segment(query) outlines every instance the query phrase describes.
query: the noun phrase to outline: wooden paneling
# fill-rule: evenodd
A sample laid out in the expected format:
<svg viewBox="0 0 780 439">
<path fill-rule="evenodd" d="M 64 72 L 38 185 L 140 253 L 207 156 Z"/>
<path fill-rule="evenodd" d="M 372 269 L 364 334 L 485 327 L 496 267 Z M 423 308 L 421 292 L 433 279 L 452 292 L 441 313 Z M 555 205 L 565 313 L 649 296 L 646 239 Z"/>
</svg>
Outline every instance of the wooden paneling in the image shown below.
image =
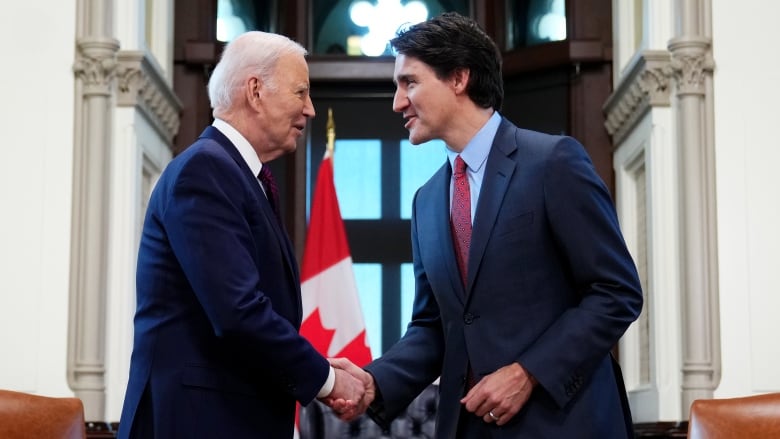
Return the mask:
<svg viewBox="0 0 780 439">
<path fill-rule="evenodd" d="M 222 47 L 216 40 L 217 0 L 192 0 L 187 2 L 175 1 L 174 52 L 174 76 L 173 80 L 174 90 L 183 106 L 179 131 L 174 140 L 174 153 L 177 154 L 191 144 L 211 121 L 211 111 L 206 90 L 209 73 L 215 64 Z"/>
</svg>

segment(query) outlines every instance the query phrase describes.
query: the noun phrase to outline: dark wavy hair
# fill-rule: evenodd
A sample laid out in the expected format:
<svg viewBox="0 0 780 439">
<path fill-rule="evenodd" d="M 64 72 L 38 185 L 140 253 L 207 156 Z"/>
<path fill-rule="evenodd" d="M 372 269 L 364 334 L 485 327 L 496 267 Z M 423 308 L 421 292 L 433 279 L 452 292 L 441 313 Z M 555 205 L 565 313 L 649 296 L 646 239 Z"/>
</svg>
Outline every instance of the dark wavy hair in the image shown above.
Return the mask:
<svg viewBox="0 0 780 439">
<path fill-rule="evenodd" d="M 400 30 L 390 43 L 398 53 L 418 59 L 431 67 L 439 79 L 446 79 L 456 70 L 464 68 L 470 71 L 467 93 L 476 104 L 484 108 L 493 108 L 500 111 L 503 99 L 503 83 L 501 75 L 502 58 L 499 49 L 489 36 L 483 31 L 475 21 L 454 12 L 446 12 L 428 20 Z"/>
</svg>

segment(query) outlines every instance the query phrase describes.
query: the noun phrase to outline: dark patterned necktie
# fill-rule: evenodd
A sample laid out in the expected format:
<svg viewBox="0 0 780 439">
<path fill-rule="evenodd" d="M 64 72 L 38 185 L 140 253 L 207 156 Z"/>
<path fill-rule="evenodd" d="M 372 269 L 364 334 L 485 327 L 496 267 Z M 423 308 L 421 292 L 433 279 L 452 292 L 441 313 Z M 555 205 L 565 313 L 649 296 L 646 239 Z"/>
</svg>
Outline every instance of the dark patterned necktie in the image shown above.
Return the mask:
<svg viewBox="0 0 780 439">
<path fill-rule="evenodd" d="M 466 170 L 466 165 L 459 154 L 454 161 L 454 188 L 451 212 L 451 224 L 452 234 L 458 266 L 460 270 L 461 280 L 465 289 L 467 282 L 467 274 L 468 260 L 472 229 L 471 218 L 471 212 L 470 187 Z"/>
<path fill-rule="evenodd" d="M 279 199 L 278 188 L 270 169 L 267 165 L 263 165 L 258 175 L 258 178 L 262 184 L 265 190 L 266 196 L 280 225 L 282 224 L 280 213 Z"/>
</svg>

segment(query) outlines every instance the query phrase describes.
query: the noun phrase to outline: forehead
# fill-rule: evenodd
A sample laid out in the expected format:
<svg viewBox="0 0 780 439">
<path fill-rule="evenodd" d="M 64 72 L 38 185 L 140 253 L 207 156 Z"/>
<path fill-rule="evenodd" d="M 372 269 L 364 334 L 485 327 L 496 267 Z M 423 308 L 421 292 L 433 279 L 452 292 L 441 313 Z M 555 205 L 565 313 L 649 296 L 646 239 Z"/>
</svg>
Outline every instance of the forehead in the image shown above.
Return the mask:
<svg viewBox="0 0 780 439">
<path fill-rule="evenodd" d="M 414 76 L 417 77 L 431 75 L 435 74 L 432 68 L 427 64 L 417 58 L 401 54 L 398 54 L 395 60 L 394 79 L 396 82 L 401 78 Z"/>
<path fill-rule="evenodd" d="M 284 54 L 278 60 L 274 74 L 277 80 L 299 83 L 301 82 L 308 83 L 309 79 L 309 73 L 308 66 L 304 57 L 296 54 Z"/>
</svg>

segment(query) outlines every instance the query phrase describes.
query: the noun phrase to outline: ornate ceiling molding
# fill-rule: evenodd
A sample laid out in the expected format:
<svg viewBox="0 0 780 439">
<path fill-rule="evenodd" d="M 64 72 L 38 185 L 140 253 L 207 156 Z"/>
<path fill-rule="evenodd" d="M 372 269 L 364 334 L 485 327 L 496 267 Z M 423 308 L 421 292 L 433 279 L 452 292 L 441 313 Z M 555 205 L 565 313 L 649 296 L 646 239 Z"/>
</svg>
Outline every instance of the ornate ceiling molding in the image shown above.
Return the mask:
<svg viewBox="0 0 780 439">
<path fill-rule="evenodd" d="M 182 105 L 169 84 L 164 78 L 160 68 L 154 62 L 152 58 L 142 51 L 120 51 L 117 57 L 118 65 L 116 71 L 118 92 L 117 99 L 117 105 L 121 107 L 137 107 L 152 123 L 164 139 L 171 143 L 179 128 Z"/>
<path fill-rule="evenodd" d="M 615 91 L 608 99 L 603 108 L 606 115 L 605 126 L 608 132 L 613 138 L 613 143 L 618 146 L 646 111 L 655 106 L 670 106 L 671 80 L 674 72 L 672 66 L 670 53 L 666 51 L 646 50 L 639 53 L 629 65 L 627 73 L 623 76 Z"/>
</svg>

